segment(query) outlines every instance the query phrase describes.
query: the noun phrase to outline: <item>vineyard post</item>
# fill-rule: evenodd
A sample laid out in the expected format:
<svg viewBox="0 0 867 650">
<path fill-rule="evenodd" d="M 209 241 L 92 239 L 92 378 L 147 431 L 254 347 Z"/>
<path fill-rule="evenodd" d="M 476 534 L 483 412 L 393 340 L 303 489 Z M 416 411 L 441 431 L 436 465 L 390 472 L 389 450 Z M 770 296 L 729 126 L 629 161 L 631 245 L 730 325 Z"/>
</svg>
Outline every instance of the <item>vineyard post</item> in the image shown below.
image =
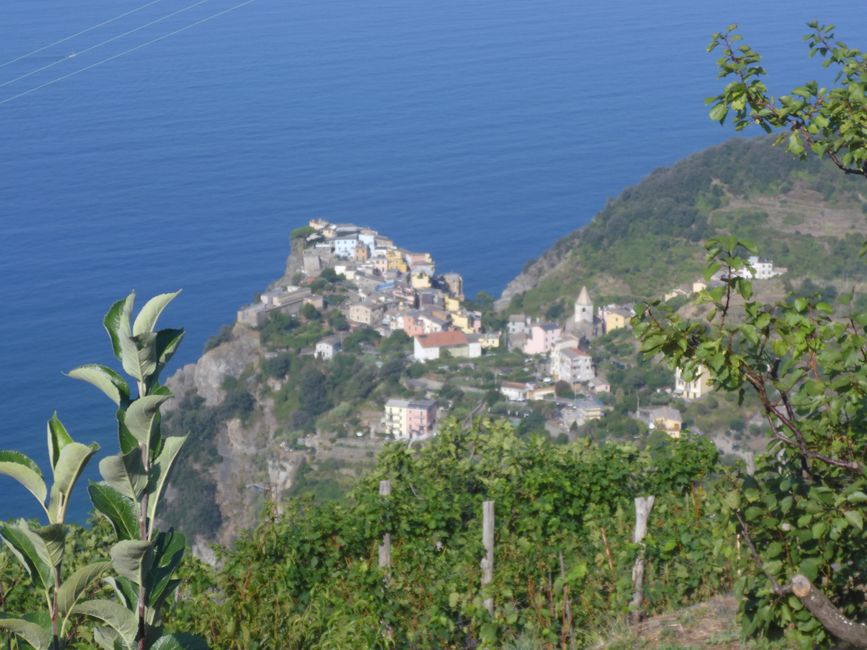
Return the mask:
<svg viewBox="0 0 867 650">
<path fill-rule="evenodd" d="M 646 535 L 648 518 L 654 502 L 655 496 L 634 498 L 636 514 L 636 520 L 633 540 L 635 544 L 639 544 L 640 548 L 632 571 L 633 595 L 630 604 L 630 619 L 633 624 L 640 622 L 643 597 L 643 585 L 645 561 L 643 540 Z"/>
<path fill-rule="evenodd" d="M 493 579 L 494 557 L 494 501 L 490 500 L 483 501 L 483 544 L 485 551 L 485 557 L 481 560 L 482 578 L 482 588 L 492 583 Z M 494 602 L 492 597 L 489 597 L 484 600 L 484 605 L 490 615 L 493 616 L 494 610 Z"/>
<path fill-rule="evenodd" d="M 390 532 L 386 531 L 383 536 L 382 543 L 379 547 L 379 567 L 387 571 L 391 565 L 391 539 Z M 391 480 L 382 480 L 379 484 L 379 494 L 382 499 L 387 500 L 391 493 Z"/>
</svg>

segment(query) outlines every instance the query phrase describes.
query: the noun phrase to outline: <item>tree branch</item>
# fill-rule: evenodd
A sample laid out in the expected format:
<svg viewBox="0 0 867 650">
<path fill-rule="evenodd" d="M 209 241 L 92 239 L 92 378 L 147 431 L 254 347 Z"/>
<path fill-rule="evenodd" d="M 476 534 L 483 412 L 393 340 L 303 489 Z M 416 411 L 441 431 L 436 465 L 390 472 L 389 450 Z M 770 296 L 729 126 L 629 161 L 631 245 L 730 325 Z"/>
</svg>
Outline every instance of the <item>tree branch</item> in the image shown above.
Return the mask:
<svg viewBox="0 0 867 650">
<path fill-rule="evenodd" d="M 858 648 L 867 648 L 867 625 L 849 619 L 842 614 L 827 597 L 824 593 L 813 586 L 808 578 L 802 575 L 796 575 L 792 581 L 792 591 L 816 619 L 832 634 L 839 639 Z"/>
</svg>

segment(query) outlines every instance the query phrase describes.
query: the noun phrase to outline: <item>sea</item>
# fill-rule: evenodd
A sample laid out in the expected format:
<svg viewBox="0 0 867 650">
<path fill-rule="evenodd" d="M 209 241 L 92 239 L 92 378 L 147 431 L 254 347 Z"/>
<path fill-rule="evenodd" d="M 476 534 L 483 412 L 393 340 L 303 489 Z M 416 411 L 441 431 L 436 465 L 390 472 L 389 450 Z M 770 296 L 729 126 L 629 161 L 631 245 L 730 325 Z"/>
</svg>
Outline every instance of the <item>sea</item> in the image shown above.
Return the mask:
<svg viewBox="0 0 867 650">
<path fill-rule="evenodd" d="M 0 446 L 29 453 L 47 471 L 45 423 L 55 410 L 77 440 L 102 444 L 98 458 L 117 449 L 112 404 L 94 389 L 63 375 L 82 362 L 114 363 L 100 320 L 111 303 L 134 289 L 140 297 L 183 288 L 162 322 L 189 332 L 172 367 L 196 361 L 206 340 L 284 269 L 289 232 L 313 217 L 372 226 L 410 249 L 432 252 L 439 270 L 461 272 L 470 295 L 482 290 L 497 295 L 522 267 L 562 236 L 586 223 L 611 198 L 660 167 L 735 135 L 708 119 L 704 100 L 723 86 L 705 49 L 712 33 L 735 21 L 765 59 L 772 88 L 788 89 L 810 78 L 829 78 L 817 60 L 808 59 L 802 37 L 809 19 L 838 24 L 838 34 L 854 46 L 867 46 L 867 12 L 861 3 L 849 1 L 696 0 L 427 0 L 4 0 L 0 5 Z M 40 515 L 32 497 L 10 479 L 0 476 L 0 518 Z M 84 522 L 89 504 L 82 484 L 71 506 L 71 520 Z M 94 463 L 84 480 L 97 479 Z"/>
</svg>

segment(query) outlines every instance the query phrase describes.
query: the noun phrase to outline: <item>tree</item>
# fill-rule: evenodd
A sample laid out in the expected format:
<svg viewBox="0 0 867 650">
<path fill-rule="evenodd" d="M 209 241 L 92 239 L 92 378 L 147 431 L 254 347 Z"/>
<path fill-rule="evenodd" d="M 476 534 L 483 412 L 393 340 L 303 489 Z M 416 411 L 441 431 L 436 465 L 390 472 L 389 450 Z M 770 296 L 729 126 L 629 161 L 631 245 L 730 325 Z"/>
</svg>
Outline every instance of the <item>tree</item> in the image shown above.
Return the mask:
<svg viewBox="0 0 867 650">
<path fill-rule="evenodd" d="M 684 319 L 659 301 L 643 306 L 633 323 L 646 355 L 662 354 L 690 380 L 706 368 L 716 389 L 744 394 L 748 389 L 758 396 L 771 438 L 767 453 L 759 456 L 755 474 L 739 474 L 725 501 L 753 560 L 754 570 L 743 576 L 741 588 L 746 600 L 742 603 L 746 632 L 779 635 L 788 629 L 802 645 L 821 646 L 830 644 L 829 633 L 857 647 L 867 647 L 867 619 L 864 592 L 867 587 L 867 538 L 864 531 L 867 493 L 867 311 L 856 312 L 845 299 L 836 311 L 831 304 L 793 294 L 776 304 L 761 304 L 753 298 L 752 282 L 748 279 L 746 253 L 758 254 L 753 244 L 730 236 L 707 242 L 708 258 L 707 278 L 722 268 L 723 284 L 701 291 L 697 301 L 708 310 L 704 321 Z"/>
</svg>

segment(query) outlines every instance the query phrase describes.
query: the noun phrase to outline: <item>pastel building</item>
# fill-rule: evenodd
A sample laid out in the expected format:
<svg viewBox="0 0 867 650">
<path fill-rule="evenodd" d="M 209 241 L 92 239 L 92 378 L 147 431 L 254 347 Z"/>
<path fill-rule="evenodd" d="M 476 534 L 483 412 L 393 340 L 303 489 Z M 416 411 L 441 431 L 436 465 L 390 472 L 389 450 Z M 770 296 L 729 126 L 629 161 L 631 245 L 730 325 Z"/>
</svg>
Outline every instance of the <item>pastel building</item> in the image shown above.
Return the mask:
<svg viewBox="0 0 867 650">
<path fill-rule="evenodd" d="M 386 402 L 384 419 L 386 432 L 398 439 L 411 439 L 428 435 L 434 432 L 436 421 L 436 402 L 432 400 L 417 400 L 391 399 Z"/>
<path fill-rule="evenodd" d="M 549 353 L 555 344 L 562 336 L 562 330 L 560 326 L 554 323 L 546 323 L 542 324 L 535 324 L 529 329 L 527 339 L 523 347 L 523 352 L 528 355 L 545 354 Z"/>
<path fill-rule="evenodd" d="M 711 390 L 711 386 L 708 372 L 706 368 L 700 367 L 694 379 L 690 381 L 685 381 L 682 375 L 681 369 L 677 368 L 675 372 L 675 393 L 680 395 L 684 400 L 692 400 L 699 399 Z"/>
</svg>

